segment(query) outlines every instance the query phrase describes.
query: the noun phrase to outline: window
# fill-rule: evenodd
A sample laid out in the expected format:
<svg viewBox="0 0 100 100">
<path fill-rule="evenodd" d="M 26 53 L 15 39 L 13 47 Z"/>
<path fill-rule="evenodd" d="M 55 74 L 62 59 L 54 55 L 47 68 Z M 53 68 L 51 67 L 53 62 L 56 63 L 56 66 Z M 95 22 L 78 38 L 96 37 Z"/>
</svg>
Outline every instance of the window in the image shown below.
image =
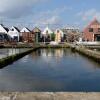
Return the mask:
<svg viewBox="0 0 100 100">
<path fill-rule="evenodd" d="M 98 32 L 100 32 L 100 28 L 98 28 Z"/>
<path fill-rule="evenodd" d="M 93 28 L 89 28 L 89 32 L 93 32 Z"/>
<path fill-rule="evenodd" d="M 14 31 L 14 29 L 11 30 Z"/>
</svg>

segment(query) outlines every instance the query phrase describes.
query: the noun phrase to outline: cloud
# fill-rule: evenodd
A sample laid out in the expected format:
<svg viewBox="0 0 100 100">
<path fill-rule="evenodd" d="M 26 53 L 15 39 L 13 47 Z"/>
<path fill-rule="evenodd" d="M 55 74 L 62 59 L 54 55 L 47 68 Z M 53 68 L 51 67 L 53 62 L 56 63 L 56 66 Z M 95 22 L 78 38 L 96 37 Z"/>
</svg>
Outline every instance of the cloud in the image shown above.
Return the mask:
<svg viewBox="0 0 100 100">
<path fill-rule="evenodd" d="M 27 24 L 27 26 L 30 26 L 30 23 L 32 27 L 34 25 L 40 26 L 38 25 L 43 25 L 47 26 L 45 25 L 50 24 L 52 25 L 57 24 L 55 25 L 61 24 L 61 23 L 63 19 L 62 20 L 62 15 L 69 10 L 72 10 L 72 7 L 65 6 L 53 9 L 52 8 L 44 9 L 44 8 L 37 12 L 37 11 L 33 9 L 37 6 L 39 5 L 37 4 L 46 3 L 51 0 L 2 0 L 4 1 L 0 2 L 0 20 L 3 20 L 3 24 L 4 22 L 6 25 L 6 22 L 8 26 L 16 25 L 19 26 L 17 25 L 23 26 Z M 23 22 L 25 23 L 20 23 Z"/>
<path fill-rule="evenodd" d="M 48 25 L 46 24 L 52 25 L 56 25 L 60 23 L 61 21 L 60 17 L 55 15 L 51 16 L 47 16 L 40 18 L 42 19 L 36 20 L 35 24 L 36 23 L 38 25 Z"/>
<path fill-rule="evenodd" d="M 39 2 L 44 1 L 46 0 L 2 0 L 0 3 L 0 16 L 12 18 L 17 18 L 21 17 L 25 15 L 28 15 L 28 13 L 32 12 L 33 5 Z"/>
<path fill-rule="evenodd" d="M 98 18 L 96 19 L 100 20 L 100 11 L 99 11 L 95 9 L 89 9 L 89 10 L 82 12 L 77 13 L 76 16 L 81 17 L 83 21 L 89 21 L 93 19 L 94 18 Z"/>
<path fill-rule="evenodd" d="M 53 10 L 49 10 L 38 13 L 38 17 L 35 17 L 41 20 L 37 20 L 41 23 L 48 24 L 56 24 L 61 23 L 62 17 L 60 16 L 69 10 L 73 9 L 70 7 L 64 7 L 60 8 L 57 8 Z"/>
</svg>

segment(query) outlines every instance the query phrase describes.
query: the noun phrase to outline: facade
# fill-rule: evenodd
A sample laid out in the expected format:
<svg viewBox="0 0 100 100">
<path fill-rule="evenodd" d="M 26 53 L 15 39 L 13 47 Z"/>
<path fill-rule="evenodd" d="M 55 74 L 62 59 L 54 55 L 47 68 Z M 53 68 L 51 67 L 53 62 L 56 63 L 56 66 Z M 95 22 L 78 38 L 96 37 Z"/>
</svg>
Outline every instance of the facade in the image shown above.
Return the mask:
<svg viewBox="0 0 100 100">
<path fill-rule="evenodd" d="M 29 30 L 28 28 L 24 27 L 21 31 L 22 41 L 25 42 L 30 42 L 28 43 L 34 42 L 34 33 Z"/>
<path fill-rule="evenodd" d="M 0 42 L 9 42 L 10 41 L 10 37 L 6 34 L 2 33 L 0 33 Z"/>
<path fill-rule="evenodd" d="M 53 33 L 53 31 L 48 27 L 46 27 L 42 33 L 42 35 L 49 35 Z"/>
<path fill-rule="evenodd" d="M 9 30 L 8 28 L 1 24 L 0 25 L 0 33 L 4 33 L 7 34 Z"/>
<path fill-rule="evenodd" d="M 51 40 L 51 36 L 53 33 L 53 31 L 48 27 L 46 27 L 42 33 L 42 39 L 43 41 L 41 42 L 50 42 Z"/>
<path fill-rule="evenodd" d="M 67 27 L 63 29 L 63 32 L 67 33 L 72 32 L 77 32 L 78 33 L 79 32 L 79 28 L 73 27 Z"/>
<path fill-rule="evenodd" d="M 80 28 L 71 27 L 67 27 L 61 30 L 64 32 L 64 41 L 68 42 L 72 42 L 79 41 L 80 36 L 81 38 L 81 33 L 79 29 Z"/>
<path fill-rule="evenodd" d="M 64 35 L 63 31 L 59 29 L 58 28 L 55 32 L 55 42 L 60 43 L 61 42 Z"/>
<path fill-rule="evenodd" d="M 83 37 L 84 41 L 100 41 L 100 23 L 96 20 L 98 19 L 94 19 L 83 31 Z"/>
<path fill-rule="evenodd" d="M 7 34 L 9 30 L 8 28 L 1 24 L 0 25 L 0 42 L 6 42 L 10 41 L 10 36 Z"/>
<path fill-rule="evenodd" d="M 35 27 L 32 32 L 34 33 L 35 37 L 35 41 L 36 43 L 41 42 L 41 30 L 39 28 Z"/>
<path fill-rule="evenodd" d="M 20 31 L 17 27 L 13 26 L 12 26 L 8 32 L 7 34 L 11 37 L 13 41 L 19 42 L 20 40 Z"/>
</svg>

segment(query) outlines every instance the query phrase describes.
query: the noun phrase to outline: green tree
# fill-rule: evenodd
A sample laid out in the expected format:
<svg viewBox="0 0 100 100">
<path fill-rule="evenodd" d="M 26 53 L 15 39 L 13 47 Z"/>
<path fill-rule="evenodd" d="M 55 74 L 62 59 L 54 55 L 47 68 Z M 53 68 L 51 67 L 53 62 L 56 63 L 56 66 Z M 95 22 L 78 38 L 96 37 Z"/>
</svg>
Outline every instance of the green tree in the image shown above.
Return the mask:
<svg viewBox="0 0 100 100">
<path fill-rule="evenodd" d="M 51 41 L 55 41 L 55 34 L 53 32 L 51 35 Z"/>
</svg>

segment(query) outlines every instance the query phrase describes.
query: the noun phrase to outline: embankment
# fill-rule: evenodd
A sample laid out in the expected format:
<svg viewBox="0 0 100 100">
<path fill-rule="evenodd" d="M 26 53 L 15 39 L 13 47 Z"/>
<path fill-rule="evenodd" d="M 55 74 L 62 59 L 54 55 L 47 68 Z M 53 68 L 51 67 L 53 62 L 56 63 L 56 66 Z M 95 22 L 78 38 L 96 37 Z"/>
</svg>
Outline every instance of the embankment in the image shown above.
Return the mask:
<svg viewBox="0 0 100 100">
<path fill-rule="evenodd" d="M 72 50 L 76 51 L 81 54 L 89 58 L 90 59 L 91 59 L 99 63 L 100 63 L 100 52 L 98 52 L 94 50 L 84 47 L 86 46 L 81 46 L 77 45 L 79 46 L 75 45 L 69 44 L 68 45 Z"/>
<path fill-rule="evenodd" d="M 92 50 L 82 47 L 76 47 L 75 50 L 81 54 L 99 63 L 100 63 L 100 53 L 96 51 Z"/>
<path fill-rule="evenodd" d="M 40 47 L 34 47 L 36 48 L 32 48 L 24 52 L 23 52 L 9 56 L 4 58 L 0 59 L 0 68 L 2 68 L 10 64 L 19 59 L 32 52 L 38 49 Z"/>
</svg>

